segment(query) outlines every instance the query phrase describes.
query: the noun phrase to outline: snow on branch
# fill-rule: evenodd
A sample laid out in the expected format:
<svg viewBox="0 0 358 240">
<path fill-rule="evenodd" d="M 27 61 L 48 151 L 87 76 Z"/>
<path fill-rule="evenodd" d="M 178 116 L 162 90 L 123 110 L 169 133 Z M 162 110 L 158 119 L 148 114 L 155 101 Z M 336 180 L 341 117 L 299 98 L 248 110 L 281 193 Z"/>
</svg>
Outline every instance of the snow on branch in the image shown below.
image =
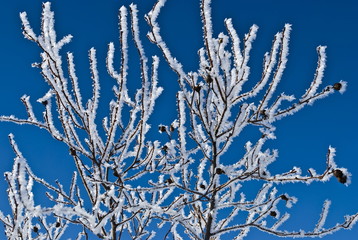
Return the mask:
<svg viewBox="0 0 358 240">
<path fill-rule="evenodd" d="M 106 59 L 98 58 L 95 47 L 89 50 L 89 70 L 92 78 L 91 95 L 87 100 L 82 95 L 80 86 L 85 83 L 77 76 L 74 53 L 62 53 L 63 46 L 71 42 L 72 36 L 68 35 L 58 41 L 55 28 L 54 13 L 49 2 L 43 4 L 41 32 L 37 35 L 30 25 L 25 12 L 20 14 L 25 38 L 37 44 L 40 50 L 41 62 L 35 63 L 48 87 L 46 94 L 37 100 L 38 106 L 33 105 L 28 94 L 20 97 L 28 117 L 0 116 L 0 121 L 32 125 L 44 129 L 55 139 L 65 144 L 76 168 L 69 187 L 64 187 L 57 181 L 52 184 L 37 176 L 30 168 L 28 163 L 16 144 L 13 135 L 8 135 L 15 154 L 13 169 L 5 174 L 8 185 L 8 197 L 12 213 L 6 215 L 0 211 L 0 221 L 4 224 L 6 236 L 10 239 L 60 239 L 65 231 L 80 226 L 77 239 L 96 237 L 100 239 L 117 239 L 124 237 L 135 239 L 155 239 L 159 236 L 178 239 L 225 239 L 230 233 L 237 239 L 244 239 L 253 228 L 279 236 L 288 237 L 320 237 L 343 228 L 348 230 L 357 222 L 358 214 L 346 216 L 344 222 L 331 227 L 326 224 L 330 203 L 329 199 L 324 203 L 321 215 L 312 231 L 291 231 L 281 230 L 290 217 L 288 210 L 298 201 L 293 195 L 279 193 L 279 184 L 325 182 L 335 177 L 338 182 L 349 186 L 351 173 L 334 163 L 335 149 L 329 146 L 324 170 L 320 173 L 310 167 L 305 174 L 300 167 L 293 166 L 291 170 L 273 175 L 269 170 L 269 165 L 278 159 L 278 150 L 265 148 L 266 142 L 275 139 L 275 122 L 302 109 L 306 106 L 337 91 L 343 93 L 347 85 L 343 80 L 322 88 L 326 59 L 325 47 L 319 45 L 317 68 L 310 86 L 300 98 L 277 91 L 288 61 L 291 25 L 287 24 L 273 37 L 272 46 L 264 56 L 261 78 L 249 89 L 245 86 L 250 79 L 250 56 L 259 27 L 254 24 L 244 37 L 240 37 L 231 19 L 225 19 L 226 32 L 216 35 L 213 22 L 211 0 L 200 0 L 203 45 L 198 51 L 198 70 L 186 73 L 182 64 L 173 55 L 160 31 L 160 12 L 165 10 L 165 0 L 158 0 L 149 13 L 144 17 L 150 29 L 147 35 L 149 41 L 159 48 L 167 64 L 178 76 L 179 90 L 176 95 L 177 113 L 172 122 L 159 124 L 158 129 L 162 137 L 155 139 L 151 126 L 156 102 L 163 90 L 160 86 L 159 56 L 147 57 L 145 40 L 140 31 L 140 12 L 135 4 L 119 8 L 119 41 L 109 43 Z M 113 97 L 108 103 L 109 113 L 101 119 L 105 90 L 101 86 L 102 73 L 98 63 L 105 60 L 108 75 L 113 79 Z M 136 50 L 141 87 L 133 91 L 129 91 L 128 81 L 131 77 L 129 67 L 130 47 Z M 236 140 L 245 137 L 242 131 L 249 126 L 255 127 L 259 130 L 245 141 L 243 154 L 238 154 Z M 34 185 L 45 190 L 46 203 L 38 203 L 32 190 Z M 43 109 L 42 119 L 34 110 L 35 106 Z M 245 187 L 256 193 L 245 193 Z M 66 67 L 62 60 L 64 56 L 67 62 Z"/>
<path fill-rule="evenodd" d="M 306 106 L 337 91 L 343 92 L 347 84 L 343 81 L 321 88 L 326 59 L 325 47 L 318 47 L 318 66 L 310 87 L 300 98 L 277 91 L 288 61 L 291 25 L 287 24 L 274 37 L 271 49 L 264 55 L 264 59 L 261 79 L 249 90 L 244 90 L 250 76 L 249 58 L 258 29 L 254 24 L 244 37 L 240 39 L 231 19 L 225 19 L 224 23 L 228 34 L 219 33 L 216 37 L 211 12 L 211 0 L 201 0 L 200 6 L 203 29 L 203 47 L 198 50 L 198 69 L 194 72 L 184 72 L 182 63 L 178 63 L 160 32 L 160 13 L 165 8 L 163 0 L 159 0 L 145 17 L 151 29 L 147 36 L 161 51 L 169 66 L 178 76 L 181 90 L 177 97 L 179 105 L 178 115 L 179 123 L 178 141 L 183 142 L 181 129 L 188 133 L 189 138 L 185 140 L 186 149 L 178 144 L 179 154 L 171 151 L 164 156 L 169 166 L 172 160 L 171 178 L 169 182 L 185 192 L 188 196 L 186 209 L 190 214 L 181 222 L 189 237 L 204 239 L 219 238 L 232 231 L 237 234 L 235 239 L 244 239 L 252 227 L 280 236 L 293 236 L 298 237 L 323 235 L 343 227 L 345 223 L 336 228 L 324 228 L 325 221 L 328 211 L 328 204 L 325 205 L 322 215 L 313 232 L 288 232 L 279 230 L 283 223 L 289 220 L 289 213 L 284 213 L 281 217 L 278 202 L 285 202 L 287 207 L 291 207 L 297 199 L 286 194 L 276 195 L 278 190 L 272 184 L 302 182 L 309 184 L 314 181 L 327 182 L 333 175 L 342 184 L 349 184 L 350 174 L 346 169 L 337 167 L 334 161 L 335 150 L 329 146 L 327 157 L 326 168 L 321 174 L 310 168 L 305 175 L 299 167 L 293 167 L 290 171 L 274 175 L 268 170 L 268 166 L 278 158 L 278 150 L 263 149 L 266 141 L 275 139 L 275 122 L 302 109 Z M 262 135 L 255 143 L 247 142 L 245 155 L 234 160 L 227 159 L 225 155 L 245 127 L 250 125 L 258 126 Z M 240 187 L 255 179 L 266 183 L 258 191 L 257 199 L 247 201 Z M 248 218 L 242 223 L 237 223 L 241 220 L 238 216 L 242 212 L 246 212 Z M 177 163 L 182 156 L 186 159 L 186 166 L 177 167 Z M 162 133 L 167 131 L 164 125 Z M 168 134 L 172 143 L 172 134 Z M 178 234 L 172 230 L 173 235 Z M 172 221 L 169 216 L 167 221 Z M 191 230 L 194 225 L 196 230 Z M 164 146 L 170 146 L 169 142 Z"/>
<path fill-rule="evenodd" d="M 16 155 L 13 172 L 6 174 L 9 185 L 9 201 L 13 210 L 12 215 L 5 216 L 1 212 L 0 219 L 5 225 L 7 237 L 19 236 L 23 239 L 32 239 L 35 235 L 42 239 L 59 239 L 70 225 L 80 225 L 84 228 L 77 236 L 87 236 L 91 232 L 101 238 L 115 239 L 122 234 L 123 229 L 127 229 L 134 238 L 153 235 L 145 229 L 154 219 L 151 206 L 147 202 L 160 192 L 162 198 L 156 201 L 158 210 L 155 214 L 161 213 L 163 203 L 167 196 L 171 196 L 173 190 L 159 189 L 144 183 L 141 179 L 152 174 L 147 165 L 154 163 L 160 151 L 160 145 L 146 140 L 145 136 L 150 128 L 148 122 L 153 111 L 156 99 L 161 95 L 162 88 L 158 86 L 158 74 L 159 58 L 154 55 L 150 66 L 141 41 L 137 18 L 138 11 L 135 5 L 130 5 L 130 25 L 127 7 L 122 7 L 119 12 L 120 50 L 121 65 L 117 71 L 114 66 L 115 43 L 109 43 L 106 63 L 109 75 L 115 80 L 113 89 L 116 96 L 109 102 L 110 114 L 102 120 L 103 125 L 98 125 L 98 116 L 101 92 L 100 81 L 102 74 L 99 70 L 95 47 L 89 50 L 89 62 L 92 81 L 92 95 L 84 107 L 80 89 L 80 80 L 77 76 L 74 57 L 74 53 L 66 53 L 67 67 L 63 65 L 61 48 L 71 40 L 71 35 L 66 36 L 58 42 L 54 22 L 54 14 L 51 8 L 51 4 L 48 2 L 43 4 L 41 31 L 39 35 L 35 34 L 28 21 L 26 13 L 21 13 L 24 36 L 38 45 L 41 51 L 42 62 L 33 64 L 40 69 L 42 76 L 49 87 L 48 92 L 37 101 L 44 107 L 43 120 L 36 116 L 29 96 L 25 95 L 21 98 L 26 110 L 28 117 L 22 120 L 13 116 L 1 116 L 0 120 L 22 124 L 34 125 L 44 129 L 55 139 L 66 144 L 77 168 L 68 193 L 64 189 L 60 183 L 52 185 L 35 175 L 28 166 L 11 135 L 10 140 Z M 134 96 L 130 97 L 127 90 L 128 60 L 128 44 L 130 32 L 138 53 L 142 78 L 142 87 L 136 91 Z M 46 195 L 52 206 L 35 205 L 31 186 L 34 182 L 47 190 Z M 104 137 L 99 126 L 103 126 L 106 135 Z M 87 210 L 87 200 L 92 206 L 91 210 Z M 129 114 L 123 114 L 124 109 L 130 108 Z M 141 184 L 147 194 L 140 193 Z M 77 175 L 82 183 L 77 185 Z M 65 71 L 71 81 L 69 85 Z M 128 119 L 124 119 L 123 115 L 128 115 Z"/>
</svg>

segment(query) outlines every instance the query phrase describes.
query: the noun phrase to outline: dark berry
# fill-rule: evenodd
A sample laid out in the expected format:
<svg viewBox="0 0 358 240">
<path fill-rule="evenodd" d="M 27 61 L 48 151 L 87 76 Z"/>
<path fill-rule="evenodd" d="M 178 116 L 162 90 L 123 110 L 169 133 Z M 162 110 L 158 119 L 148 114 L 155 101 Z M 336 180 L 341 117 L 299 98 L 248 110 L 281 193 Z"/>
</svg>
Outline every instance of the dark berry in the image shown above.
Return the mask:
<svg viewBox="0 0 358 240">
<path fill-rule="evenodd" d="M 280 198 L 285 201 L 288 201 L 289 200 L 286 195 L 281 195 Z"/>
<path fill-rule="evenodd" d="M 340 83 L 336 83 L 333 85 L 333 89 L 337 90 L 338 91 L 342 88 L 342 84 Z"/>
<path fill-rule="evenodd" d="M 75 156 L 76 156 L 76 150 L 72 148 L 70 148 L 70 155 Z"/>
<path fill-rule="evenodd" d="M 211 76 L 209 75 L 207 75 L 205 80 L 206 80 L 207 83 L 209 83 L 213 82 L 213 80 Z"/>
<path fill-rule="evenodd" d="M 270 216 L 275 217 L 277 216 L 277 213 L 275 211 L 271 211 L 270 214 Z"/>
<path fill-rule="evenodd" d="M 225 174 L 225 172 L 220 168 L 216 168 L 216 173 L 220 175 L 221 174 Z"/>
<path fill-rule="evenodd" d="M 338 178 L 338 180 L 340 183 L 345 184 L 347 181 L 347 176 L 343 175 L 343 176 Z"/>
<path fill-rule="evenodd" d="M 200 92 L 201 88 L 201 86 L 200 85 L 196 85 L 194 88 L 194 91 L 199 92 Z"/>
<path fill-rule="evenodd" d="M 170 178 L 169 178 L 165 180 L 165 183 L 172 184 L 173 182 L 174 181 Z"/>
<path fill-rule="evenodd" d="M 335 169 L 333 172 L 333 175 L 338 178 L 342 177 L 343 176 L 343 172 L 339 169 Z"/>
</svg>

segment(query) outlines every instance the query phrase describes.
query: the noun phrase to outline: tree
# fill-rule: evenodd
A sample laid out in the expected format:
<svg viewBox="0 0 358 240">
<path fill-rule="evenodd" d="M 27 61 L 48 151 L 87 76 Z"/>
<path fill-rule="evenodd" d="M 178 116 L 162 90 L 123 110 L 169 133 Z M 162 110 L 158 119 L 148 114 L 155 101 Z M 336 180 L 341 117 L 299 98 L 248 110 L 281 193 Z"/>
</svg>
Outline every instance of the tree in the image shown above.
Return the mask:
<svg viewBox="0 0 358 240">
<path fill-rule="evenodd" d="M 325 202 L 320 219 L 311 232 L 298 231 L 288 232 L 281 230 L 281 226 L 290 216 L 284 211 L 297 200 L 292 195 L 279 193 L 276 183 L 327 181 L 334 176 L 343 184 L 348 184 L 350 173 L 344 168 L 338 167 L 334 161 L 335 150 L 331 146 L 328 150 L 325 169 L 321 174 L 310 168 L 307 176 L 297 167 L 280 174 L 270 174 L 268 166 L 277 159 L 277 150 L 264 149 L 264 144 L 275 137 L 274 122 L 294 113 L 317 100 L 338 91 L 343 92 L 347 83 L 341 81 L 318 90 L 321 85 L 326 62 L 325 47 L 318 46 L 318 65 L 313 81 L 305 93 L 298 99 L 276 91 L 287 61 L 289 36 L 292 27 L 288 24 L 274 38 L 271 50 L 264 57 L 262 78 L 249 89 L 245 89 L 250 71 L 248 64 L 252 44 L 256 36 L 257 26 L 252 27 L 241 43 L 230 18 L 225 21 L 228 35 L 222 34 L 215 38 L 212 27 L 210 1 L 202 0 L 201 7 L 204 47 L 199 50 L 199 69 L 195 72 L 185 72 L 181 63 L 172 56 L 161 35 L 157 18 L 165 1 L 158 1 L 145 18 L 151 29 L 147 36 L 161 51 L 170 68 L 177 74 L 180 90 L 177 95 L 178 118 L 171 123 L 158 126 L 158 131 L 169 138 L 164 142 L 151 139 L 149 121 L 157 99 L 163 90 L 158 85 L 158 57 L 147 58 L 139 35 L 137 9 L 134 4 L 129 7 L 130 28 L 128 22 L 128 8 L 120 8 L 120 68 L 116 71 L 114 62 L 115 48 L 113 43 L 109 44 L 106 62 L 108 73 L 117 82 L 113 88 L 114 98 L 109 104 L 109 115 L 101 120 L 98 115 L 100 88 L 95 48 L 89 51 L 93 90 L 91 98 L 84 103 L 76 74 L 73 53 L 66 53 L 67 63 L 63 61 L 60 52 L 61 48 L 71 40 L 70 34 L 57 42 L 53 15 L 48 2 L 43 5 L 41 35 L 34 34 L 25 13 L 21 14 L 24 36 L 38 45 L 42 51 L 40 63 L 35 63 L 49 87 L 47 94 L 38 100 L 44 107 L 43 120 L 39 120 L 33 110 L 29 95 L 22 98 L 28 117 L 1 116 L 0 120 L 33 125 L 48 131 L 53 138 L 66 144 L 77 168 L 68 191 L 59 183 L 51 184 L 38 177 L 32 171 L 10 133 L 10 142 L 16 155 L 13 170 L 5 175 L 9 185 L 8 194 L 12 215 L 0 214 L 8 239 L 60 239 L 66 229 L 74 225 L 82 226 L 77 238 L 91 238 L 92 234 L 104 239 L 165 237 L 203 239 L 218 239 L 222 236 L 234 236 L 238 239 L 244 239 L 252 227 L 280 236 L 322 236 L 342 228 L 351 228 L 357 220 L 357 215 L 350 216 L 342 223 L 330 228 L 324 226 L 330 202 Z M 128 70 L 128 38 L 130 33 L 139 54 L 142 87 L 131 96 L 127 88 Z M 245 128 L 251 125 L 257 127 L 260 134 L 255 143 L 246 142 L 244 155 L 228 160 L 226 155 Z M 51 203 L 47 206 L 35 204 L 32 188 L 35 183 L 47 189 L 47 196 Z M 255 180 L 261 185 L 254 199 L 246 199 L 241 187 Z M 166 232 L 153 231 L 156 224 Z"/>
</svg>

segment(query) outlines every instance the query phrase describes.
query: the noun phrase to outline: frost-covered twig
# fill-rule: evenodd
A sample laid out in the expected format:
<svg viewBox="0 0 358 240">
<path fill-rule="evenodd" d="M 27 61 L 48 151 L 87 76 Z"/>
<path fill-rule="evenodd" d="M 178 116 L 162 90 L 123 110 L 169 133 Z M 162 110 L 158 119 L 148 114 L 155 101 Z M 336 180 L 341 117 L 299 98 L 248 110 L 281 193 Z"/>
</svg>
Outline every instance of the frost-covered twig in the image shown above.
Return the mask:
<svg viewBox="0 0 358 240">
<path fill-rule="evenodd" d="M 84 107 L 80 87 L 80 82 L 76 74 L 73 52 L 66 54 L 68 68 L 64 69 L 60 49 L 72 39 L 71 34 L 57 42 L 54 21 L 54 14 L 51 10 L 51 6 L 49 2 L 43 4 L 41 35 L 36 35 L 27 19 L 26 13 L 21 13 L 24 36 L 38 45 L 42 51 L 41 56 L 43 62 L 32 64 L 41 70 L 41 74 L 49 86 L 49 91 L 39 101 L 45 108 L 42 121 L 36 117 L 29 96 L 24 95 L 21 99 L 25 106 L 28 119 L 19 119 L 13 116 L 1 116 L 0 121 L 29 124 L 47 130 L 52 137 L 66 144 L 77 168 L 75 176 L 79 175 L 83 187 L 78 185 L 74 176 L 70 188 L 70 192 L 66 193 L 61 185 L 53 186 L 35 175 L 28 166 L 12 137 L 11 143 L 17 156 L 15 160 L 13 173 L 7 173 L 10 192 L 10 200 L 13 210 L 13 222 L 10 216 L 5 217 L 1 214 L 1 219 L 5 224 L 7 233 L 23 235 L 23 239 L 29 239 L 36 235 L 40 237 L 52 231 L 46 220 L 46 216 L 55 217 L 60 220 L 55 225 L 57 239 L 70 223 L 82 225 L 84 229 L 78 236 L 91 232 L 101 238 L 114 239 L 125 229 L 135 238 L 152 235 L 146 229 L 153 219 L 147 201 L 158 192 L 167 190 L 143 184 L 148 194 L 140 197 L 136 196 L 138 187 L 144 183 L 139 180 L 152 172 L 147 166 L 156 160 L 160 146 L 147 141 L 145 137 L 150 127 L 148 123 L 156 101 L 163 89 L 158 86 L 158 74 L 159 58 L 153 55 L 153 64 L 149 66 L 140 38 L 136 5 L 130 6 L 132 36 L 140 58 L 140 69 L 142 73 L 142 88 L 138 89 L 134 97 L 130 99 L 127 88 L 129 32 L 127 8 L 123 7 L 119 11 L 120 29 L 121 68 L 118 72 L 113 65 L 115 48 L 113 43 L 109 44 L 106 62 L 109 75 L 115 80 L 113 89 L 115 93 L 114 99 L 109 103 L 110 113 L 103 121 L 103 128 L 107 135 L 103 137 L 97 124 L 100 98 L 100 73 L 97 67 L 96 49 L 91 48 L 89 52 L 90 69 L 92 77 L 92 95 Z M 48 190 L 46 194 L 53 207 L 36 206 L 36 213 L 39 219 L 38 226 L 27 217 L 25 222 L 15 220 L 22 214 L 34 214 L 29 206 L 34 203 L 29 202 L 24 209 L 20 200 L 24 195 L 33 202 L 31 188 L 27 187 L 27 192 L 23 191 L 25 184 L 21 182 L 27 175 L 31 182 L 35 182 Z M 124 119 L 122 112 L 126 106 L 131 109 L 128 119 Z M 85 198 L 92 206 L 90 211 L 86 210 Z M 67 69 L 71 83 L 69 84 L 64 73 Z M 15 226 L 12 224 L 27 224 L 25 228 Z M 87 196 L 80 196 L 84 189 Z M 142 221 L 145 215 L 147 221 Z M 44 229 L 40 231 L 40 224 Z M 18 180 L 20 185 L 15 184 Z"/>
<path fill-rule="evenodd" d="M 321 216 L 312 231 L 290 231 L 281 230 L 283 223 L 289 220 L 290 214 L 285 212 L 298 200 L 288 194 L 279 194 L 277 183 L 328 181 L 333 175 L 342 184 L 350 184 L 350 174 L 347 169 L 338 167 L 334 161 L 335 149 L 329 146 L 325 168 L 321 174 L 310 168 L 305 175 L 298 166 L 288 171 L 273 176 L 267 167 L 278 158 L 278 150 L 264 149 L 266 142 L 275 138 L 275 122 L 336 91 L 343 92 L 346 86 L 344 81 L 321 88 L 326 62 L 325 46 L 318 46 L 318 65 L 311 85 L 297 101 L 293 95 L 281 94 L 277 90 L 288 60 L 291 25 L 287 24 L 274 37 L 271 48 L 264 56 L 261 78 L 249 90 L 245 86 L 250 79 L 249 58 L 259 26 L 253 25 L 241 40 L 230 18 L 224 21 L 227 32 L 215 35 L 211 12 L 211 0 L 201 0 L 200 5 L 203 28 L 203 47 L 198 50 L 198 69 L 194 72 L 185 72 L 182 64 L 173 55 L 160 32 L 159 15 L 167 0 L 159 0 L 145 17 L 150 29 L 147 36 L 161 51 L 168 65 L 177 75 L 180 89 L 177 94 L 177 120 L 159 125 L 159 132 L 167 137 L 167 142 L 149 141 L 150 121 L 157 100 L 163 90 L 159 85 L 159 56 L 147 57 L 140 31 L 137 5 L 119 9 L 119 69 L 115 68 L 116 43 L 109 43 L 106 61 L 107 72 L 114 81 L 113 98 L 109 103 L 109 115 L 98 120 L 103 91 L 100 84 L 101 74 L 95 48 L 89 49 L 89 62 L 92 81 L 92 95 L 86 100 L 82 96 L 73 53 L 66 53 L 67 67 L 63 65 L 61 48 L 72 40 L 70 34 L 57 41 L 53 14 L 50 3 L 43 3 L 41 32 L 38 36 L 32 29 L 25 13 L 20 14 L 25 38 L 36 43 L 41 50 L 41 62 L 32 65 L 39 68 L 50 90 L 38 100 L 44 108 L 42 121 L 35 113 L 29 96 L 25 95 L 21 98 L 28 118 L 20 119 L 14 116 L 0 116 L 0 121 L 34 125 L 47 131 L 53 138 L 66 144 L 77 169 L 72 178 L 68 191 L 58 182 L 51 184 L 38 176 L 32 171 L 11 135 L 10 142 L 16 155 L 12 172 L 6 172 L 9 200 L 12 213 L 6 216 L 0 211 L 0 221 L 4 223 L 6 235 L 11 239 L 59 239 L 70 225 L 80 225 L 81 229 L 76 238 L 90 239 L 93 234 L 101 239 L 116 239 L 127 237 L 134 239 L 155 239 L 157 235 L 152 226 L 163 229 L 164 238 L 219 239 L 230 233 L 235 234 L 235 239 L 244 239 L 253 227 L 278 236 L 299 237 L 309 237 L 322 236 L 343 228 L 351 228 L 358 220 L 357 214 L 347 216 L 344 222 L 333 227 L 326 227 L 325 221 L 328 215 L 329 201 L 325 202 Z M 244 145 L 246 153 L 228 160 L 226 153 L 235 147 L 235 141 L 249 124 L 258 127 L 261 135 L 254 143 L 248 142 Z M 129 72 L 129 49 L 132 45 L 137 50 L 141 77 L 141 87 L 131 94 L 128 88 Z M 49 203 L 40 205 L 35 202 L 32 190 L 34 184 L 45 189 Z M 243 192 L 243 186 L 253 180 L 259 183 L 256 196 L 249 199 Z"/>
<path fill-rule="evenodd" d="M 290 207 L 296 199 L 285 194 L 275 198 L 276 190 L 271 190 L 271 195 L 267 197 L 268 186 L 277 183 L 327 181 L 334 175 L 341 183 L 349 183 L 349 174 L 346 169 L 337 167 L 333 159 L 335 150 L 330 146 L 327 157 L 327 165 L 324 173 L 318 174 L 310 168 L 307 175 L 302 174 L 300 168 L 295 167 L 290 171 L 272 176 L 267 168 L 278 156 L 278 150 L 262 150 L 266 140 L 275 139 L 273 123 L 300 110 L 316 101 L 337 91 L 342 92 L 347 84 L 343 81 L 324 87 L 319 93 L 319 87 L 322 82 L 326 58 L 325 47 L 321 46 L 317 48 L 319 60 L 315 76 L 308 90 L 296 102 L 294 96 L 276 92 L 288 60 L 291 25 L 287 23 L 283 30 L 275 35 L 271 50 L 265 54 L 261 79 L 250 89 L 243 91 L 244 87 L 250 76 L 249 57 L 258 28 L 254 24 L 241 42 L 230 18 L 224 21 L 229 36 L 221 33 L 215 38 L 211 14 L 211 0 L 202 0 L 200 5 L 203 28 L 203 46 L 199 51 L 199 69 L 195 72 L 184 72 L 182 64 L 176 60 L 161 34 L 158 18 L 164 7 L 166 0 L 159 0 L 145 17 L 151 29 L 147 35 L 150 41 L 158 46 L 171 69 L 178 75 L 180 90 L 178 96 L 178 143 L 174 140 L 164 146 L 170 146 L 174 143 L 179 152 L 175 155 L 187 162 L 178 167 L 173 162 L 173 168 L 169 171 L 171 183 L 185 192 L 188 196 L 185 209 L 191 213 L 183 215 L 182 225 L 188 231 L 187 235 L 194 239 L 219 239 L 222 235 L 233 231 L 237 233 L 236 239 L 244 239 L 252 226 L 283 237 L 278 228 L 289 218 L 289 214 L 284 214 L 280 219 L 277 203 L 283 200 Z M 223 156 L 247 125 L 258 125 L 263 136 L 255 143 L 247 142 L 244 157 L 238 157 L 232 164 Z M 270 183 L 262 187 L 256 200 L 246 202 L 244 194 L 240 190 L 243 183 L 254 179 Z M 189 136 L 192 141 L 185 140 L 185 144 L 197 150 L 192 152 L 181 145 L 184 135 Z M 243 211 L 248 215 L 245 223 L 238 224 L 238 214 Z M 270 227 L 266 225 L 266 218 L 270 217 L 278 218 L 276 222 Z M 319 235 L 326 233 L 322 229 L 323 221 L 319 221 Z M 292 102 L 289 107 L 281 108 L 287 102 Z M 301 236 L 309 236 L 313 233 L 302 233 Z M 189 115 L 190 122 L 185 121 Z M 227 49 L 231 44 L 231 49 Z"/>
</svg>

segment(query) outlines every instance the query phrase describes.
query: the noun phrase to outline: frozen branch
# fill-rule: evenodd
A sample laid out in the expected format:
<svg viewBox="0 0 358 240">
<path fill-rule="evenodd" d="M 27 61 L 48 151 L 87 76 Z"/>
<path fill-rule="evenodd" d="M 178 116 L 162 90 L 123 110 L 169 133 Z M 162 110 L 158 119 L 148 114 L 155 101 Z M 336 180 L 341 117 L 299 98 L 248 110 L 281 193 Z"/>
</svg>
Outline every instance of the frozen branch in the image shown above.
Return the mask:
<svg viewBox="0 0 358 240">
<path fill-rule="evenodd" d="M 224 239 L 229 232 L 236 239 L 244 239 L 253 228 L 282 237 L 321 237 L 341 229 L 350 229 L 357 222 L 358 214 L 346 216 L 344 222 L 331 227 L 325 223 L 329 212 L 330 200 L 325 202 L 320 216 L 312 231 L 292 231 L 280 230 L 290 217 L 288 210 L 297 200 L 293 195 L 279 193 L 278 184 L 326 182 L 334 176 L 339 183 L 350 185 L 350 172 L 334 163 L 335 149 L 329 146 L 324 170 L 320 173 L 311 167 L 305 174 L 299 167 L 294 166 L 291 170 L 273 175 L 268 166 L 278 159 L 278 149 L 264 149 L 267 141 L 275 139 L 275 122 L 302 109 L 306 106 L 337 91 L 344 92 L 347 84 L 343 81 L 322 87 L 327 55 L 323 46 L 317 47 L 318 61 L 313 80 L 304 94 L 300 98 L 277 91 L 288 61 L 291 25 L 287 24 L 273 38 L 271 49 L 264 55 L 261 78 L 248 89 L 246 85 L 250 79 L 249 59 L 259 27 L 254 24 L 244 37 L 240 37 L 231 19 L 225 19 L 226 33 L 220 33 L 216 36 L 212 16 L 211 0 L 200 0 L 203 45 L 198 51 L 198 67 L 196 71 L 185 72 L 183 65 L 173 55 L 160 31 L 160 13 L 164 8 L 166 0 L 158 0 L 145 18 L 149 26 L 148 39 L 159 48 L 167 64 L 177 75 L 180 90 L 176 93 L 177 115 L 170 123 L 161 123 L 157 128 L 163 137 L 154 140 L 152 117 L 156 102 L 163 90 L 159 85 L 159 56 L 147 56 L 146 45 L 141 36 L 139 10 L 135 4 L 119 8 L 119 41 L 109 43 L 106 59 L 97 56 L 95 47 L 88 50 L 89 68 L 92 80 L 91 96 L 85 100 L 81 93 L 82 82 L 77 75 L 74 53 L 64 53 L 68 65 L 63 64 L 62 47 L 71 42 L 72 36 L 68 35 L 58 41 L 55 28 L 54 13 L 49 2 L 43 4 L 41 32 L 37 35 L 31 27 L 25 12 L 20 14 L 24 37 L 36 44 L 40 50 L 41 63 L 32 64 L 39 69 L 48 89 L 45 95 L 37 100 L 38 106 L 32 105 L 28 94 L 20 97 L 28 117 L 0 116 L 0 121 L 32 125 L 45 130 L 55 139 L 65 144 L 76 168 L 68 188 L 57 181 L 52 184 L 37 176 L 32 170 L 17 145 L 12 134 L 8 135 L 15 155 L 12 171 L 5 173 L 11 213 L 6 215 L 0 211 L 0 221 L 4 224 L 6 236 L 10 239 L 61 239 L 65 231 L 76 226 L 81 228 L 76 239 L 90 239 L 93 235 L 100 239 L 156 239 L 158 235 L 176 239 Z M 105 60 L 108 75 L 113 79 L 113 97 L 108 101 L 109 113 L 100 120 L 104 91 L 101 86 L 102 73 L 98 63 Z M 244 146 L 245 151 L 242 155 L 234 154 L 229 159 L 226 153 L 237 147 L 236 140 L 248 126 L 257 127 L 260 137 L 251 136 Z M 133 92 L 128 83 L 134 66 L 129 64 L 131 48 L 136 49 L 140 87 Z M 251 181 L 257 181 L 256 196 L 246 197 L 243 187 Z M 37 203 L 33 190 L 34 185 L 45 191 L 46 202 Z M 43 109 L 42 118 L 37 115 L 36 106 Z M 154 231 L 154 225 L 161 230 Z"/>
</svg>

